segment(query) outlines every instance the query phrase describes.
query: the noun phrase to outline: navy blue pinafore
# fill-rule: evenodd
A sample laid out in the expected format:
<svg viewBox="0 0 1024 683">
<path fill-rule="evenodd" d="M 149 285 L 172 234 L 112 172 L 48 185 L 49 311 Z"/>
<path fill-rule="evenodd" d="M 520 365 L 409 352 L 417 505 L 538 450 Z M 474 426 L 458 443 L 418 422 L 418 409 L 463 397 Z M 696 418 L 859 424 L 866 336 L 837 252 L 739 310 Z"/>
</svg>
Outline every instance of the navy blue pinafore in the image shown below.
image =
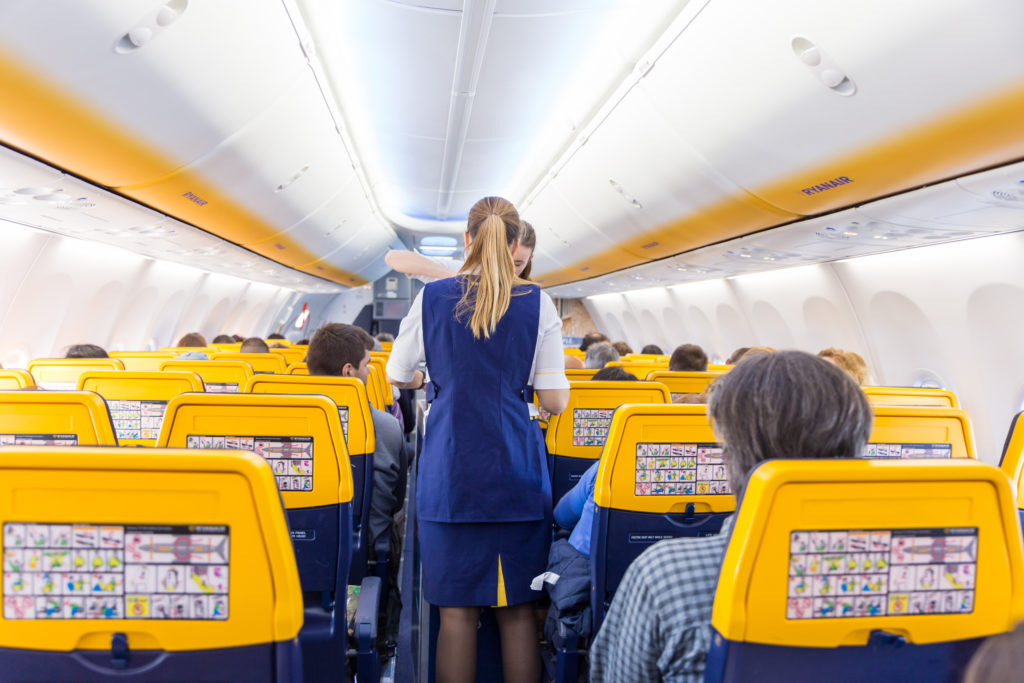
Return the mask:
<svg viewBox="0 0 1024 683">
<path fill-rule="evenodd" d="M 520 604 L 541 596 L 529 588 L 532 578 L 544 571 L 550 541 L 551 519 L 551 490 L 540 427 L 530 417 L 526 402 L 539 325 L 540 293 L 536 285 L 517 287 L 507 310 L 489 339 L 475 339 L 466 321 L 456 321 L 456 306 L 462 295 L 462 276 L 426 284 L 422 298 L 422 325 L 425 355 L 433 395 L 418 470 L 417 519 L 422 562 L 423 594 L 426 601 L 439 606 L 499 606 Z"/>
</svg>

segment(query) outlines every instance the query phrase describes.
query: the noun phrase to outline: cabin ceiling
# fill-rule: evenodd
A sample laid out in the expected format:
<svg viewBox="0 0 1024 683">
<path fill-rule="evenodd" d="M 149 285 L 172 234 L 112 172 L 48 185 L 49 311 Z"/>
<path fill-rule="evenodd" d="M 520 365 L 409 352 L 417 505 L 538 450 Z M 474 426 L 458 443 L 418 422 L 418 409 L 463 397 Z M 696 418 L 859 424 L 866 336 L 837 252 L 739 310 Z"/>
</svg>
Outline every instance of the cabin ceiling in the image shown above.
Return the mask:
<svg viewBox="0 0 1024 683">
<path fill-rule="evenodd" d="M 85 197 L 104 234 L 77 233 L 157 254 L 178 239 L 140 247 L 141 226 L 173 222 L 173 234 L 198 246 L 176 248 L 179 258 L 207 257 L 208 265 L 273 261 L 263 274 L 307 290 L 324 281 L 355 287 L 385 274 L 385 251 L 462 231 L 467 210 L 481 196 L 498 193 L 514 201 L 539 234 L 534 276 L 564 295 L 581 295 L 606 273 L 644 266 L 685 281 L 679 266 L 730 240 L 730 248 L 750 250 L 771 268 L 785 261 L 848 258 L 847 243 L 816 236 L 818 222 L 836 222 L 883 196 L 902 196 L 900 211 L 882 217 L 902 235 L 884 248 L 904 248 L 1024 227 L 1017 214 L 971 231 L 936 229 L 928 186 L 1024 159 L 1024 43 L 1018 39 L 1024 5 L 1013 0 L 828 3 L 788 0 L 769 3 L 738 0 L 423 0 L 244 0 L 143 2 L 132 0 L 3 0 L 0 7 L 0 133 L 10 163 L 0 163 L 0 218 L 69 233 L 74 202 L 55 200 L 37 212 L 24 202 L 36 159 L 54 170 L 46 195 Z"/>
</svg>

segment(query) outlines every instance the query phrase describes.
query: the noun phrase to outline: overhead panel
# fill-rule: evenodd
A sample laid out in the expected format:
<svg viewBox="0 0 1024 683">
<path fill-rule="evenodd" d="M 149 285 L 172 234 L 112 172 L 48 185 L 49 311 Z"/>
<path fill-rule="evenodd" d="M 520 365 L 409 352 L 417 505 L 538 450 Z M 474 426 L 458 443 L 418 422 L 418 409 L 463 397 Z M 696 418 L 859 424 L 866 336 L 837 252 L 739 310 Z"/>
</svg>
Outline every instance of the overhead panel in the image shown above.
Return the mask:
<svg viewBox="0 0 1024 683">
<path fill-rule="evenodd" d="M 337 193 L 340 186 L 355 179 L 348 157 L 311 72 L 306 69 L 298 73 L 292 84 L 269 109 L 204 157 L 157 182 L 121 188 L 123 193 L 218 233 L 227 239 L 254 249 L 290 266 L 297 267 L 316 259 L 309 247 L 293 239 L 291 228 Z"/>
<path fill-rule="evenodd" d="M 793 215 L 775 209 L 749 195 L 715 170 L 654 110 L 641 92 L 635 89 L 628 93 L 551 183 L 566 197 L 573 207 L 620 247 L 636 257 L 647 260 L 661 258 L 711 242 L 729 238 L 792 219 Z"/>
<path fill-rule="evenodd" d="M 547 287 L 567 281 L 586 278 L 642 261 L 616 246 L 615 241 L 602 233 L 571 205 L 556 188 L 550 186 L 523 210 L 522 217 L 531 222 L 536 232 L 538 248 L 543 250 L 551 262 L 558 263 L 560 267 L 552 270 L 545 267 L 545 259 L 538 260 L 533 270 L 535 280 Z"/>
<path fill-rule="evenodd" d="M 44 4 L 23 0 L 0 3 L 0 68 L 5 80 L 4 104 L 0 111 L 0 140 L 106 186 L 130 185 L 155 179 L 204 155 L 267 108 L 297 76 L 305 63 L 281 2 L 196 2 L 140 3 L 135 0 L 105 0 L 101 2 L 54 0 Z M 125 38 L 131 33 L 141 44 L 137 46 Z M 238 78 L 239 74 L 259 74 L 259 78 Z"/>
<path fill-rule="evenodd" d="M 1024 45 L 1017 38 L 1019 26 L 1024 25 L 1024 5 L 1017 3 L 965 3 L 954 0 L 892 3 L 876 0 L 826 8 L 810 0 L 753 3 L 730 0 L 709 3 L 639 84 L 673 127 L 721 173 L 772 205 L 797 214 L 821 213 L 1024 156 L 1024 85 Z"/>
</svg>

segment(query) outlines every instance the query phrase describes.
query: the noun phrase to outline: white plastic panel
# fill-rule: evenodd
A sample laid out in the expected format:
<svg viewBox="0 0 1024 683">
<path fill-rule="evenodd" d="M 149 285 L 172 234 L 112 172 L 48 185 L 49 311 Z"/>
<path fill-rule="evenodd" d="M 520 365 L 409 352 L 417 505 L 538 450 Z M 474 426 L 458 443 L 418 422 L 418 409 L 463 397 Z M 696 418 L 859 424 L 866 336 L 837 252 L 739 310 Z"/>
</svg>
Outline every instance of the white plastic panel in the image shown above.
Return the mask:
<svg viewBox="0 0 1024 683">
<path fill-rule="evenodd" d="M 165 261 L 156 261 L 110 245 L 55 235 L 0 221 L 0 362 L 5 367 L 22 367 L 33 358 L 64 355 L 67 346 L 78 343 L 96 343 L 110 350 L 142 350 L 171 345 L 185 332 L 198 331 L 210 338 L 222 332 L 264 336 L 273 315 L 294 293 L 290 288 L 254 282 Z"/>
<path fill-rule="evenodd" d="M 640 91 L 635 89 L 624 98 L 541 194 L 558 189 L 574 208 L 607 237 L 625 246 L 633 255 L 646 259 L 662 258 L 706 243 L 731 237 L 785 221 L 790 217 L 755 204 L 741 189 L 719 174 L 677 134 L 650 104 Z M 655 237 L 649 237 L 655 228 L 667 228 L 676 222 L 680 225 Z M 726 213 L 712 213 L 734 206 Z"/>
<path fill-rule="evenodd" d="M 969 126 L 927 129 L 943 116 L 958 114 L 1019 86 L 1024 74 L 1024 46 L 1015 39 L 1017 27 L 1024 23 L 1024 5 L 1010 2 L 972 3 L 944 0 L 893 3 L 877 0 L 829 8 L 811 0 L 754 3 L 728 0 L 709 3 L 640 83 L 673 126 L 721 172 L 769 202 L 796 213 L 815 213 L 1015 158 L 1024 153 L 1021 139 L 982 138 Z M 823 84 L 820 73 L 797 57 L 792 41 L 804 37 L 855 86 L 855 94 L 845 97 Z M 872 157 L 874 145 L 888 145 L 919 130 L 935 139 L 926 149 L 894 145 L 887 155 Z M 848 175 L 853 182 L 807 196 L 802 188 Z"/>
<path fill-rule="evenodd" d="M 155 20 L 162 3 L 141 4 L 134 0 L 57 0 L 43 4 L 29 0 L 17 0 L 0 5 L 0 53 L 16 54 L 20 63 L 37 73 L 57 91 L 88 108 L 126 136 L 157 150 L 167 164 L 161 169 L 151 167 L 149 178 L 117 173 L 98 152 L 94 156 L 86 143 L 66 151 L 74 157 L 48 159 L 107 186 L 123 186 L 146 181 L 205 154 L 264 110 L 290 85 L 304 66 L 304 58 L 282 3 L 271 0 L 226 0 L 222 2 L 186 2 L 186 9 L 172 23 L 160 28 Z M 122 54 L 115 48 L 120 38 L 136 26 L 150 30 L 152 38 L 141 47 Z M 0 122 L 0 139 L 19 145 L 19 131 L 8 130 Z M 242 78 L 241 74 L 259 74 L 258 78 Z M 104 154 L 117 154 L 117 150 L 105 149 Z M 48 117 L 56 112 L 39 112 Z"/>
</svg>

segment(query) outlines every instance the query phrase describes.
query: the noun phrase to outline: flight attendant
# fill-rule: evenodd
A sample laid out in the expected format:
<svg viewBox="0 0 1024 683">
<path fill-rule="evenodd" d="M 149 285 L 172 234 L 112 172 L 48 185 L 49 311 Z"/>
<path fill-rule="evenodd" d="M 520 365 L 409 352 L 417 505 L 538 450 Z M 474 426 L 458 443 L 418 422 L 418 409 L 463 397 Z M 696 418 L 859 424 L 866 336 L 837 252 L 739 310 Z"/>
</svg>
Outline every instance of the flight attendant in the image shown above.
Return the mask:
<svg viewBox="0 0 1024 683">
<path fill-rule="evenodd" d="M 564 374 L 560 319 L 548 295 L 515 276 L 512 253 L 518 245 L 521 222 L 513 205 L 503 198 L 487 197 L 474 204 L 468 217 L 466 261 L 457 276 L 427 284 L 415 300 L 393 346 L 387 367 L 388 380 L 400 388 L 419 388 L 425 380 L 417 365 L 424 360 L 429 371 L 431 404 L 419 464 L 417 491 L 417 521 L 422 560 L 423 596 L 440 610 L 441 622 L 435 661 L 438 682 L 474 681 L 477 626 L 481 607 L 494 606 L 501 635 L 504 679 L 508 682 L 538 682 L 540 662 L 532 601 L 540 595 L 529 584 L 545 567 L 551 527 L 551 496 L 542 437 L 527 408 L 533 390 L 546 411 L 559 414 L 567 405 L 569 386 Z"/>
</svg>

